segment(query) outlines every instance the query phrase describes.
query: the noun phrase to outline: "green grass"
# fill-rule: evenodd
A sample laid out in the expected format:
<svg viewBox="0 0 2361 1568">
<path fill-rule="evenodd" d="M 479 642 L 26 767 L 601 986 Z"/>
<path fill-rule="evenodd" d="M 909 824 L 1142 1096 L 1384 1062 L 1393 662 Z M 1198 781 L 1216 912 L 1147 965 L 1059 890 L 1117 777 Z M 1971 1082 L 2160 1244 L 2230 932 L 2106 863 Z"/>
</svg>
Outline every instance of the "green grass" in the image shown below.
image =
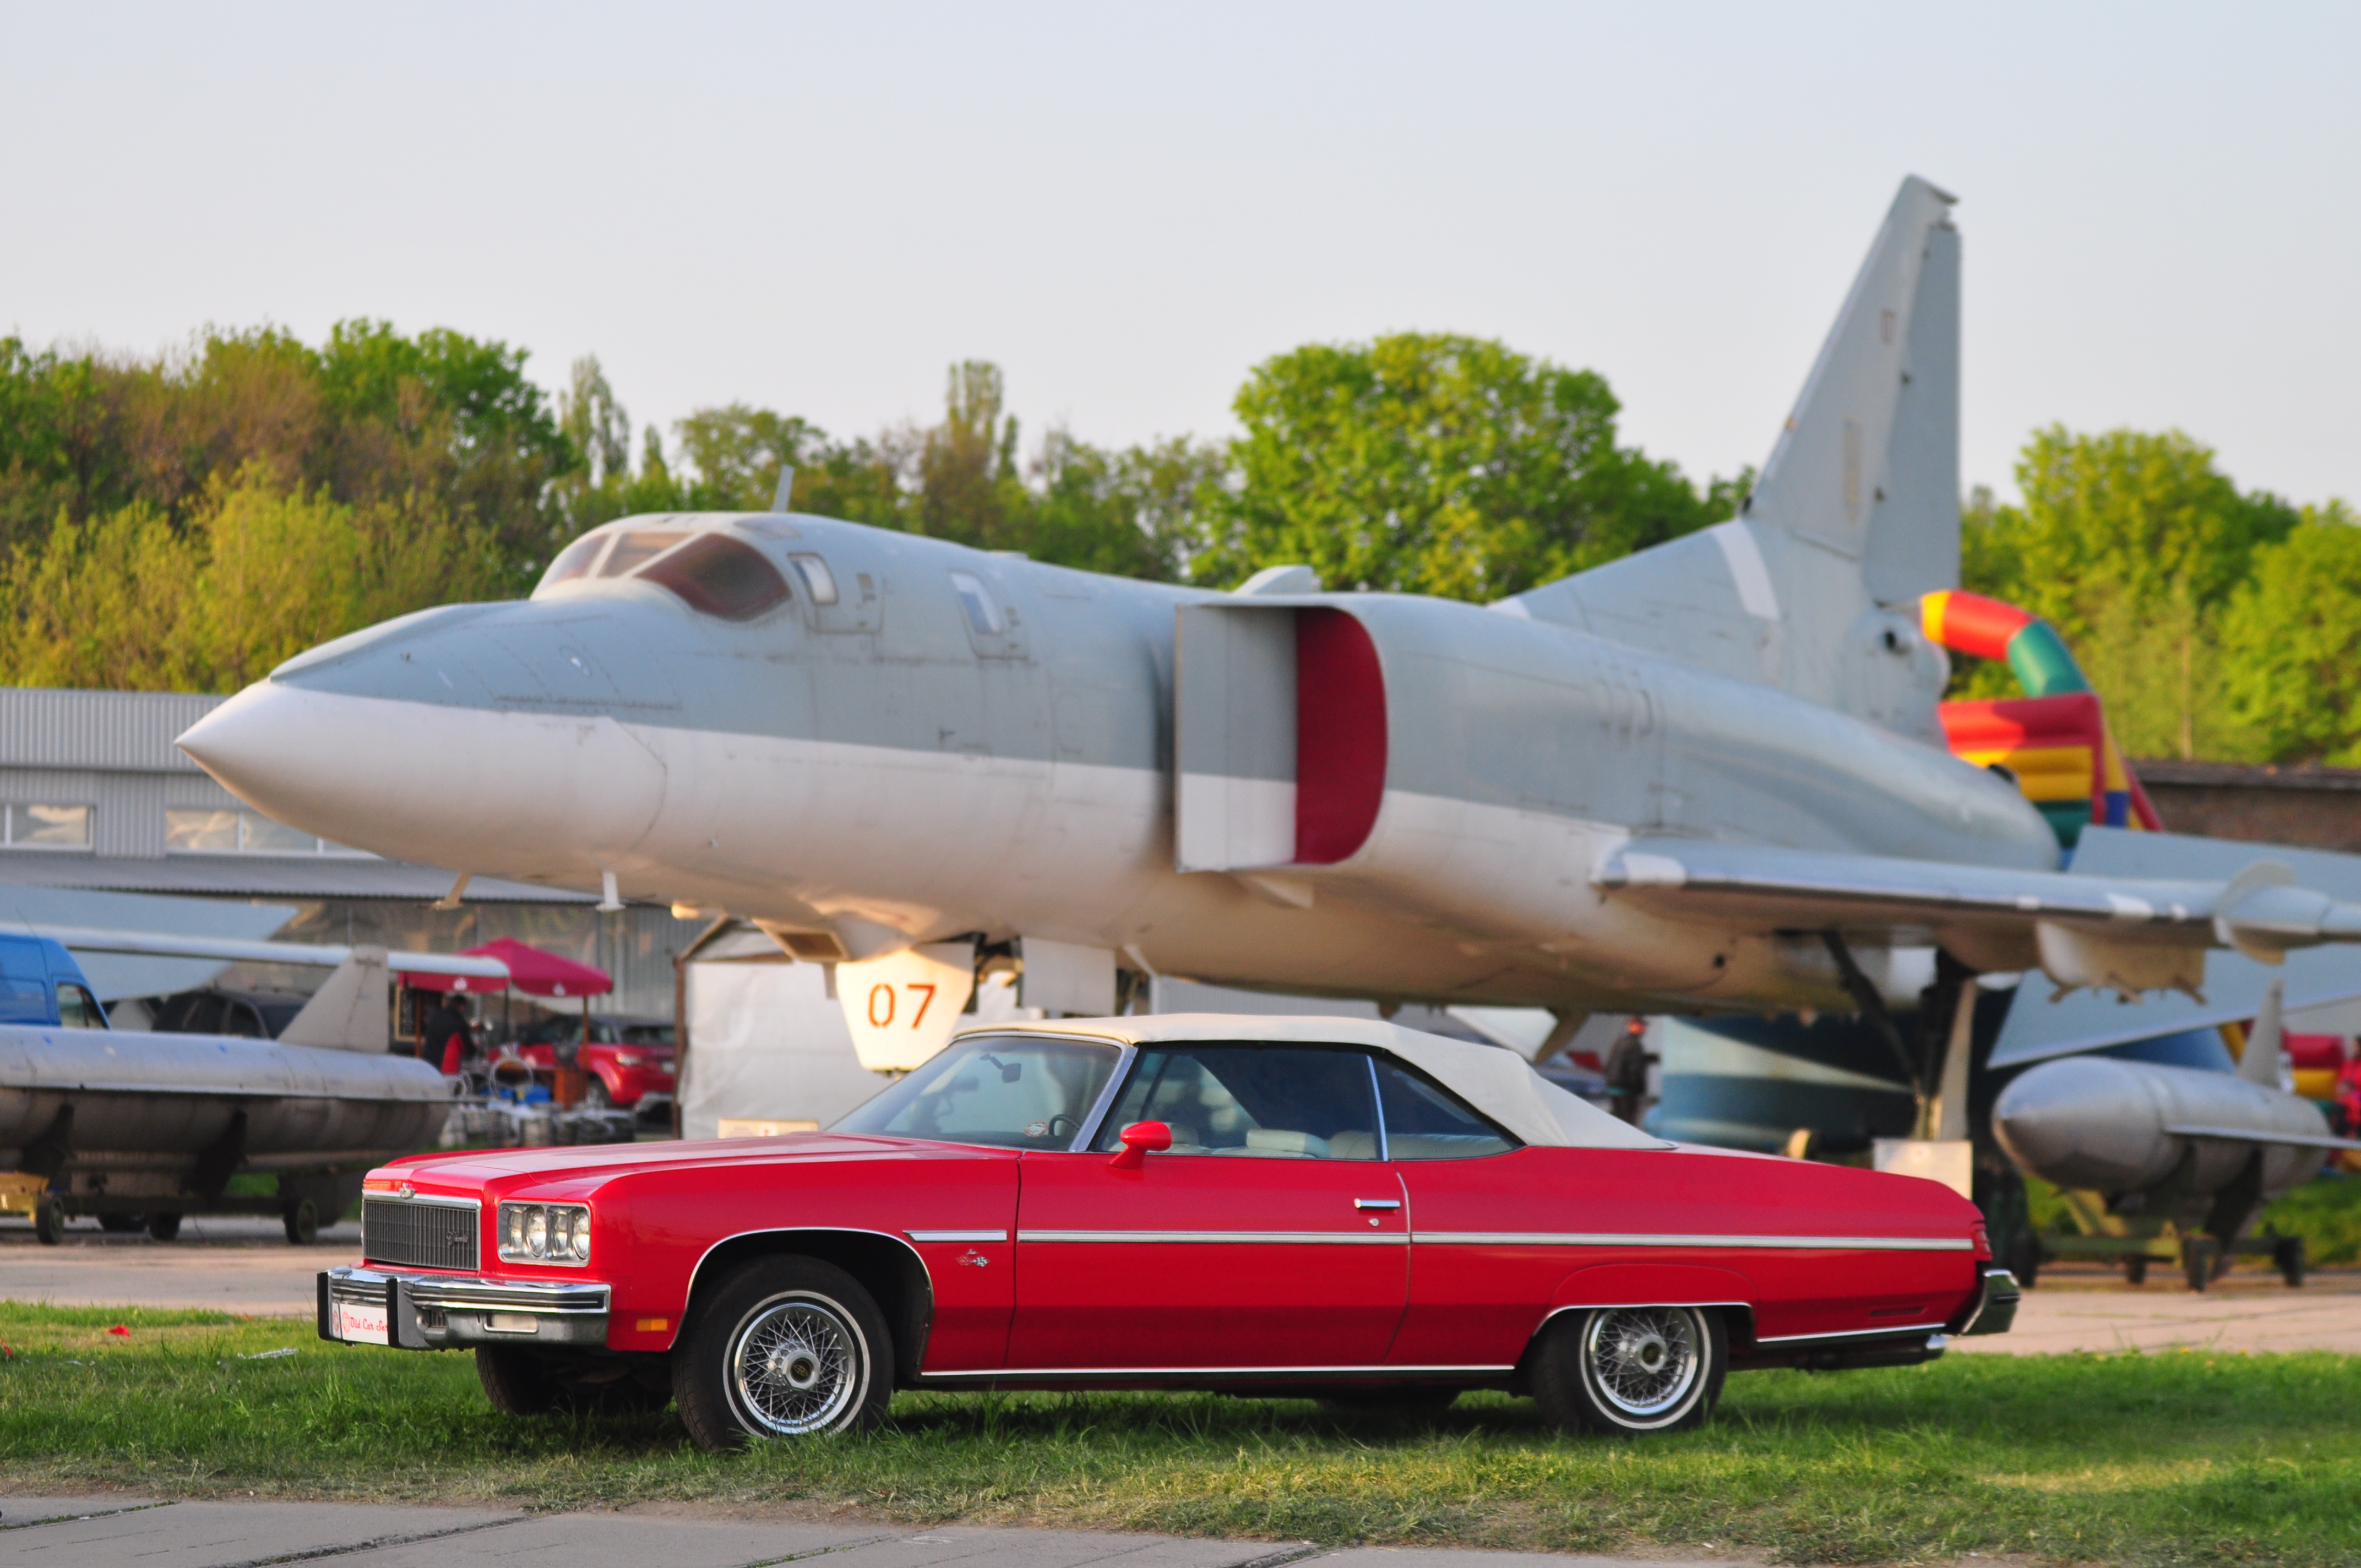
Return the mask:
<svg viewBox="0 0 2361 1568">
<path fill-rule="evenodd" d="M 2309 1261 L 2317 1266 L 2361 1264 L 2361 1178 L 2346 1175 L 2314 1179 L 2281 1197 L 2265 1212 L 2264 1222 L 2275 1225 L 2280 1234 L 2304 1236 Z"/>
<path fill-rule="evenodd" d="M 1957 1356 L 1927 1367 L 1832 1375 L 1756 1373 L 1732 1378 L 1717 1419 L 1702 1431 L 1636 1443 L 1563 1437 L 1541 1425 L 1529 1402 L 1477 1395 L 1434 1420 L 1333 1417 L 1309 1402 L 1194 1396 L 900 1396 L 883 1432 L 714 1457 L 691 1449 L 670 1416 L 569 1416 L 513 1422 L 489 1411 L 466 1357 L 324 1345 L 301 1320 L 245 1320 L 212 1313 L 0 1306 L 0 1476 L 16 1491 L 117 1486 L 164 1494 L 494 1501 L 549 1508 L 673 1498 L 811 1506 L 923 1524 L 955 1519 L 1290 1539 L 1594 1551 L 1719 1547 L 1791 1562 L 1882 1562 L 2005 1553 L 2064 1562 L 2361 1563 L 2361 1358 L 2334 1355 Z"/>
<path fill-rule="evenodd" d="M 2346 1175 L 2323 1175 L 2285 1194 L 2265 1210 L 2257 1227 L 2270 1226 L 2279 1234 L 2304 1237 L 2308 1261 L 2314 1266 L 2351 1266 L 2361 1262 L 2361 1178 Z M 2026 1179 L 2029 1219 L 2037 1230 L 2071 1234 L 2075 1228 L 2064 1201 L 2055 1187 L 2036 1178 Z M 2273 1266 L 2268 1259 L 2248 1259 L 2241 1266 L 2264 1271 Z"/>
</svg>

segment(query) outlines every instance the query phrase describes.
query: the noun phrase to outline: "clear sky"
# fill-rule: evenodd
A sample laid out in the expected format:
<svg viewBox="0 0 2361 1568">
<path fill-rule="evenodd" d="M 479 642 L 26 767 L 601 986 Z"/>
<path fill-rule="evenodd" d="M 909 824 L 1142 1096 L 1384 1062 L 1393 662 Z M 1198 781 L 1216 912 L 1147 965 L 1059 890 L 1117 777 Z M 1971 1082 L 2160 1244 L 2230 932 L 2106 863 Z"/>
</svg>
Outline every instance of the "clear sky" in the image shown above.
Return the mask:
<svg viewBox="0 0 2361 1568">
<path fill-rule="evenodd" d="M 2242 485 L 2361 500 L 2361 6 L 1444 4 L 915 5 L 867 0 L 827 5 L 12 5 L 0 12 L 1 331 L 153 352 L 208 323 L 278 323 L 314 340 L 344 315 L 452 327 L 526 345 L 545 384 L 594 351 L 641 422 L 735 399 L 800 413 L 841 435 L 939 411 L 945 366 L 969 356 L 999 361 L 1030 439 L 1052 420 L 1102 444 L 1231 429 L 1228 400 L 1253 362 L 1298 344 L 1411 329 L 1470 332 L 1606 375 L 1625 405 L 1625 437 L 1701 475 L 1761 461 L 1901 175 L 1916 170 L 1958 194 L 1967 264 L 1964 478 L 2007 490 L 2015 451 L 2034 425 L 2180 427 L 2213 445 Z"/>
</svg>

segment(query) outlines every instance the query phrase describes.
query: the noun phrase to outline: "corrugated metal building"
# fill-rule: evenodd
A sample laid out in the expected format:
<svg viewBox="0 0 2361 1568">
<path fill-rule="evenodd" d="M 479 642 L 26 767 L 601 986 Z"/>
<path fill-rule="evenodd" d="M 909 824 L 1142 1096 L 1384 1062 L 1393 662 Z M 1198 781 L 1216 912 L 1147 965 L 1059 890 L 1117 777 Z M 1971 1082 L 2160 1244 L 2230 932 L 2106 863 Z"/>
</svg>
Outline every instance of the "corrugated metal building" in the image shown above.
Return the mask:
<svg viewBox="0 0 2361 1568">
<path fill-rule="evenodd" d="M 672 955 L 693 940 L 702 923 L 674 920 L 668 909 L 635 905 L 618 915 L 599 915 L 592 896 L 489 880 L 471 882 L 463 908 L 441 912 L 428 906 L 449 892 L 452 872 L 369 855 L 305 835 L 247 808 L 173 747 L 172 740 L 226 698 L 203 695 L 0 688 L 0 885 L 177 894 L 294 905 L 301 911 L 279 934 L 289 940 L 377 943 L 411 950 L 454 950 L 505 936 L 607 969 L 619 982 L 611 1011 L 669 1016 L 673 1007 Z"/>
</svg>

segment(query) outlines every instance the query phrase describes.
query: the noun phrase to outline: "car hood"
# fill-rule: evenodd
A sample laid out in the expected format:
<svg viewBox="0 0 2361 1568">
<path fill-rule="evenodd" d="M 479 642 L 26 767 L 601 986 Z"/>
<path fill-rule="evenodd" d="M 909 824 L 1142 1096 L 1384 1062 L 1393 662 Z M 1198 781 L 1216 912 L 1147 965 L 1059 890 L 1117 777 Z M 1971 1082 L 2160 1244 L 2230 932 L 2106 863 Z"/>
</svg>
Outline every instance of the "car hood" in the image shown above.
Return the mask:
<svg viewBox="0 0 2361 1568">
<path fill-rule="evenodd" d="M 718 1168 L 743 1165 L 858 1160 L 960 1159 L 1017 1159 L 1019 1151 L 888 1136 L 800 1133 L 771 1137 L 467 1151 L 411 1156 L 371 1172 L 370 1185 L 379 1188 L 399 1180 L 423 1191 L 462 1195 L 494 1189 L 505 1192 L 554 1180 L 598 1184 L 620 1176 Z"/>
</svg>

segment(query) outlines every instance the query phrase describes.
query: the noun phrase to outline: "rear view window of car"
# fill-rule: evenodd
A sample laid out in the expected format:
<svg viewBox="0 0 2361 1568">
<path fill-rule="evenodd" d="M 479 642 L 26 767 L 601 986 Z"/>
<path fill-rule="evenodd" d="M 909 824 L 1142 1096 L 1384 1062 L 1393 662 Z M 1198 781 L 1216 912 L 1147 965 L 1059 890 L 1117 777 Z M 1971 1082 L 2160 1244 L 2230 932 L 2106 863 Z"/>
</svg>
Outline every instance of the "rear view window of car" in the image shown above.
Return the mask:
<svg viewBox="0 0 2361 1568">
<path fill-rule="evenodd" d="M 1384 1114 L 1389 1157 L 1395 1161 L 1477 1157 L 1508 1152 L 1521 1145 L 1444 1088 L 1382 1057 L 1376 1058 L 1379 1098 Z"/>
<path fill-rule="evenodd" d="M 1172 1131 L 1171 1153 L 1369 1160 L 1377 1157 L 1376 1116 L 1367 1057 L 1355 1051 L 1212 1045 L 1145 1049 L 1097 1142 L 1104 1150 L 1118 1148 L 1121 1127 L 1141 1121 L 1163 1121 Z"/>
<path fill-rule="evenodd" d="M 787 598 L 790 591 L 784 576 L 760 552 L 739 541 L 721 534 L 706 534 L 659 560 L 640 574 L 642 579 L 666 587 L 696 609 L 725 620 L 741 620 L 754 617 Z"/>
</svg>

